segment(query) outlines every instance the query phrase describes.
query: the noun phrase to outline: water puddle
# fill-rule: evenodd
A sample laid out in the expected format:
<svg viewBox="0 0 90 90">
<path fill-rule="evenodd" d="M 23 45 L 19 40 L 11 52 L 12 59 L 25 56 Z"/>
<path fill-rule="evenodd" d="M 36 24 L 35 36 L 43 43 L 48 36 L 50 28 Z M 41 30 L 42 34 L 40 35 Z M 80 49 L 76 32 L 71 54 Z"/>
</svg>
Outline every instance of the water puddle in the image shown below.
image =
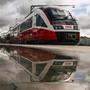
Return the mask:
<svg viewBox="0 0 90 90">
<path fill-rule="evenodd" d="M 85 79 L 85 72 L 84 72 L 78 68 L 77 68 L 79 60 L 78 56 L 71 55 L 69 54 L 65 54 L 62 52 L 61 52 L 57 54 L 52 51 L 40 49 L 33 48 L 15 47 L 11 47 L 7 46 L 5 47 L 1 47 L 0 50 L 0 72 L 3 72 L 1 73 L 0 74 L 0 83 L 6 86 L 6 88 L 10 88 L 7 86 L 11 86 L 9 87 L 13 89 L 6 89 L 9 90 L 23 90 L 28 89 L 35 90 L 36 84 L 39 89 L 37 90 L 42 90 L 39 88 L 43 88 L 45 90 L 50 90 L 48 89 L 52 88 L 52 90 L 57 90 L 54 88 L 58 88 L 56 89 L 60 90 L 61 87 L 62 89 L 63 90 L 73 90 L 75 89 L 70 89 L 70 87 L 72 88 L 76 86 L 77 86 L 78 90 L 80 90 L 78 83 L 73 85 L 74 80 L 79 81 L 77 80 L 85 82 L 86 81 L 82 81 Z M 85 83 L 83 87 L 87 88 L 87 84 L 86 86 Z M 68 82 L 70 81 L 70 84 L 66 83 L 64 82 Z M 63 82 L 65 83 L 64 84 L 61 84 L 61 82 Z M 44 88 L 46 86 L 49 88 Z M 72 77 L 73 75 L 73 79 L 71 79 Z M 0 87 L 2 88 L 1 85 Z M 81 89 L 84 90 L 86 89 Z M 8 85 L 5 85 L 6 84 Z M 66 88 L 67 87 L 69 88 Z"/>
</svg>

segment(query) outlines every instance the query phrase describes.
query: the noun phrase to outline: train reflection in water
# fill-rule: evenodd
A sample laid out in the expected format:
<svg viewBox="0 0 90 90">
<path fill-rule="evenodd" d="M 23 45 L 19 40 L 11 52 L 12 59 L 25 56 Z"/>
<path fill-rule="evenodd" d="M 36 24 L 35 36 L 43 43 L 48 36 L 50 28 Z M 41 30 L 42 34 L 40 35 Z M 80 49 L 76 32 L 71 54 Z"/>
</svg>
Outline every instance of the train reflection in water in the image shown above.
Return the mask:
<svg viewBox="0 0 90 90">
<path fill-rule="evenodd" d="M 78 62 L 78 59 L 72 56 L 69 56 L 61 54 L 60 55 L 52 53 L 52 52 L 47 51 L 38 49 L 20 47 L 16 48 L 18 47 L 10 47 L 8 48 L 7 46 L 6 51 L 7 49 L 8 53 L 10 53 L 10 58 L 11 58 L 15 60 L 21 65 L 25 67 L 30 73 L 31 74 L 30 76 L 30 80 L 36 82 L 34 81 L 46 82 L 50 82 L 55 81 L 64 80 L 64 81 L 68 79 L 72 73 L 76 71 L 77 66 Z"/>
</svg>

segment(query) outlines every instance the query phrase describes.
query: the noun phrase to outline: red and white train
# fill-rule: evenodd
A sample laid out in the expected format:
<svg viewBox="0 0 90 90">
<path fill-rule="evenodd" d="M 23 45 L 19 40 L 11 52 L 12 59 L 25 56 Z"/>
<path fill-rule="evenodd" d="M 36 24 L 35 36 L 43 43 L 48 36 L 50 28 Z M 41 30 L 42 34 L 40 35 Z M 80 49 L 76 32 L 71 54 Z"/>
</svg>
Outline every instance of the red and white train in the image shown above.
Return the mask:
<svg viewBox="0 0 90 90">
<path fill-rule="evenodd" d="M 78 25 L 75 19 L 76 18 L 73 18 L 70 12 L 62 9 L 56 8 L 58 7 L 44 6 L 38 7 L 33 6 L 34 8 L 32 9 L 30 14 L 26 17 L 25 18 L 22 22 L 16 25 L 12 28 L 10 30 L 10 36 L 14 38 L 11 38 L 9 42 L 12 43 L 19 43 L 28 44 L 32 43 L 37 44 L 42 44 L 40 43 L 45 44 L 77 44 L 79 41 L 80 37 L 80 33 L 78 27 Z"/>
</svg>

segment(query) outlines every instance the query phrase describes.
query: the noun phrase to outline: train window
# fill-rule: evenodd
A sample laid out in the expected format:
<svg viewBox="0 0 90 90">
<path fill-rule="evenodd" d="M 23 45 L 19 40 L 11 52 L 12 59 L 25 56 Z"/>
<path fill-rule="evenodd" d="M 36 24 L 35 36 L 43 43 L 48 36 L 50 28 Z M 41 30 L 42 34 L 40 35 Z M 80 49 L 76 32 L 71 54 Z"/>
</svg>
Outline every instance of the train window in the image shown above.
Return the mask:
<svg viewBox="0 0 90 90">
<path fill-rule="evenodd" d="M 61 20 L 59 21 L 63 20 L 72 19 L 72 15 L 71 17 L 70 13 L 68 13 L 68 12 L 64 10 L 60 10 L 56 8 L 48 8 L 45 10 L 46 12 L 47 17 L 51 20 L 49 21 L 54 21 Z"/>
<path fill-rule="evenodd" d="M 28 19 L 26 22 L 27 28 L 31 28 L 32 26 L 32 18 Z"/>
<path fill-rule="evenodd" d="M 41 16 L 37 14 L 36 17 L 36 26 L 47 27 L 47 26 L 44 21 L 41 17 Z"/>
<path fill-rule="evenodd" d="M 62 10 L 55 9 L 51 9 L 52 14 L 55 16 L 65 16 L 65 12 Z"/>
<path fill-rule="evenodd" d="M 31 18 L 29 19 L 28 19 L 24 22 L 22 23 L 20 27 L 20 31 L 23 31 L 32 27 L 32 18 Z"/>
<path fill-rule="evenodd" d="M 26 25 L 25 22 L 23 22 L 20 27 L 20 31 L 22 31 L 26 29 Z"/>
<path fill-rule="evenodd" d="M 46 65 L 46 63 L 41 63 L 43 64 L 36 64 L 36 74 L 39 75 L 44 69 Z"/>
</svg>

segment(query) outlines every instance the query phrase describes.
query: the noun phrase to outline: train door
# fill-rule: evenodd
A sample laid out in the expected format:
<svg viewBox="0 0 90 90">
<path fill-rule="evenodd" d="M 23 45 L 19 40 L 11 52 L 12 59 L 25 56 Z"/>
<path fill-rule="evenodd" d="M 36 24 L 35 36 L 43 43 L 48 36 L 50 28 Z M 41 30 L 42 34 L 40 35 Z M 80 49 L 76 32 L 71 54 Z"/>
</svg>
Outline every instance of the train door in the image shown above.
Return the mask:
<svg viewBox="0 0 90 90">
<path fill-rule="evenodd" d="M 36 42 L 37 42 L 43 39 L 44 31 L 45 28 L 46 30 L 47 26 L 42 17 L 38 14 L 37 14 L 33 16 L 33 37 Z"/>
<path fill-rule="evenodd" d="M 36 27 L 45 28 L 47 28 L 47 25 L 43 19 L 39 14 L 36 14 Z"/>
</svg>

